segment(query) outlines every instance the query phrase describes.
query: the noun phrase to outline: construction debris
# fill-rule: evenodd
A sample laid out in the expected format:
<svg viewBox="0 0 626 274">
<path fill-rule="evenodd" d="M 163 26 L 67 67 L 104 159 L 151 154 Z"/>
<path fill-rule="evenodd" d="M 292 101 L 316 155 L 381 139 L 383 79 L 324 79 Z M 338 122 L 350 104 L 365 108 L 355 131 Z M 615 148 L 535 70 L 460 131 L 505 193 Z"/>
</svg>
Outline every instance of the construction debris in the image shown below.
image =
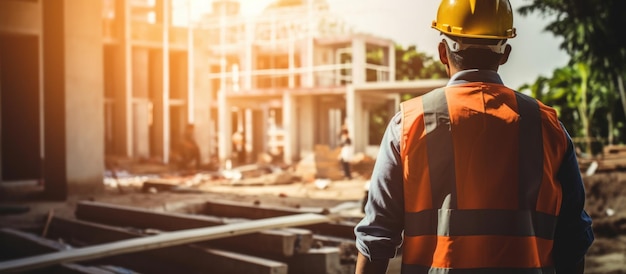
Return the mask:
<svg viewBox="0 0 626 274">
<path fill-rule="evenodd" d="M 580 169 L 585 172 L 585 176 L 590 176 L 598 172 L 608 172 L 626 170 L 626 145 L 610 145 L 604 147 L 602 153 L 595 157 L 579 157 L 578 162 L 579 160 Z"/>
</svg>

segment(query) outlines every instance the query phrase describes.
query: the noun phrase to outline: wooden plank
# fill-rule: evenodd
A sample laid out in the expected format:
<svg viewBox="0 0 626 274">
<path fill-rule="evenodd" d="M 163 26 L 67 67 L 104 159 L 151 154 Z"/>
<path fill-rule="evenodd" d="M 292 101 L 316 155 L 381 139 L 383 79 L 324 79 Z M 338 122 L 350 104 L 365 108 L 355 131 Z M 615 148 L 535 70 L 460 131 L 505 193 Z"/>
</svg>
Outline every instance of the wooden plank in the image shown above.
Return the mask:
<svg viewBox="0 0 626 274">
<path fill-rule="evenodd" d="M 123 256 L 113 256 L 99 259 L 95 261 L 88 262 L 93 265 L 102 264 L 108 264 L 115 265 L 143 273 L 178 273 L 182 272 L 192 274 L 200 274 L 203 272 L 198 272 L 186 267 L 186 264 L 176 264 L 164 256 L 156 260 L 154 254 L 139 253 L 127 254 Z M 68 249 L 67 245 L 31 234 L 19 231 L 14 231 L 11 236 L 6 233 L 2 233 L 4 236 L 1 242 L 13 248 L 5 250 L 11 253 L 12 257 L 3 257 L 14 259 L 44 254 Z M 37 271 L 39 273 L 75 273 L 76 270 L 72 271 L 68 271 L 68 265 L 71 263 L 64 263 L 60 265 L 49 266 Z M 77 230 L 70 230 L 71 233 Z M 18 234 L 21 239 L 15 236 Z"/>
<path fill-rule="evenodd" d="M 294 234 L 296 238 L 294 254 L 302 254 L 307 253 L 310 248 L 312 247 L 314 239 L 314 235 L 313 234 L 310 230 L 295 228 L 286 228 L 285 231 L 289 233 L 293 233 Z"/>
<path fill-rule="evenodd" d="M 244 218 L 251 219 L 260 219 L 281 216 L 285 216 L 307 212 L 307 210 L 301 210 L 292 208 L 262 205 L 251 205 L 230 201 L 211 201 L 205 203 L 205 209 L 202 213 L 209 215 Z M 344 222 L 331 222 L 299 227 L 313 231 L 314 234 L 321 234 L 350 239 L 355 239 L 354 230 L 356 223 Z M 321 214 L 326 210 L 321 209 L 310 213 L 320 213 Z"/>
<path fill-rule="evenodd" d="M 128 226 L 140 229 L 145 229 L 149 228 L 170 231 L 223 225 L 229 223 L 235 223 L 222 218 L 208 216 L 174 213 L 158 212 L 141 208 L 86 201 L 82 201 L 77 204 L 75 214 L 79 219 L 106 224 L 120 226 Z M 212 244 L 222 247 L 227 247 L 231 250 L 239 249 L 259 252 L 288 257 L 292 256 L 295 252 L 304 253 L 310 248 L 312 241 L 312 231 L 279 229 L 263 231 L 252 234 L 215 240 Z"/>
<path fill-rule="evenodd" d="M 44 238 L 34 234 L 17 230 L 10 228 L 4 228 L 0 230 L 0 241 L 4 247 L 10 246 L 11 248 L 7 249 L 6 252 L 10 252 L 9 256 L 2 256 L 2 259 L 9 258 L 15 258 L 38 255 L 67 249 L 67 245 L 48 239 Z M 84 266 L 72 263 L 65 263 L 45 268 L 45 272 L 52 273 L 71 273 L 94 274 L 111 274 L 113 273 L 99 267 L 91 266 Z"/>
<path fill-rule="evenodd" d="M 269 229 L 280 228 L 326 222 L 328 222 L 329 218 L 316 214 L 299 214 L 297 215 L 264 219 L 212 227 L 191 229 L 165 233 L 157 235 L 127 240 L 64 251 L 8 261 L 0 262 L 0 272 L 5 271 L 21 271 L 39 268 L 66 262 L 72 262 L 95 259 L 110 256 L 142 251 L 221 238 L 247 234 Z"/>
<path fill-rule="evenodd" d="M 151 256 L 155 262 L 163 261 L 176 264 L 182 266 L 177 272 L 182 273 L 206 273 L 210 272 L 217 273 L 239 273 L 270 274 L 287 273 L 287 265 L 283 263 L 271 260 L 210 248 L 186 245 L 177 246 L 152 250 L 140 253 Z M 73 220 L 62 218 L 54 218 L 51 223 L 50 228 L 50 235 L 53 237 L 58 237 L 70 242 L 77 242 L 90 245 L 130 239 L 145 236 L 135 232 L 130 231 L 120 228 L 77 220 Z"/>
<path fill-rule="evenodd" d="M 357 250 L 356 247 L 356 242 L 353 240 L 338 237 L 322 235 L 314 235 L 314 238 L 315 246 L 329 246 L 338 247 L 345 246 L 349 247 L 355 251 Z"/>
<path fill-rule="evenodd" d="M 317 274 L 321 273 L 330 274 L 338 274 L 343 273 L 340 261 L 339 248 L 335 247 L 324 247 L 311 249 L 307 254 L 299 254 L 286 260 L 289 266 L 289 274 Z"/>
<path fill-rule="evenodd" d="M 65 249 L 66 246 L 58 242 L 36 236 L 34 234 L 21 231 L 10 228 L 2 228 L 0 231 L 0 241 L 3 247 L 12 247 L 10 248 L 4 248 L 0 249 L 0 260 L 4 260 L 42 254 Z"/>
<path fill-rule="evenodd" d="M 331 247 L 335 247 L 339 248 L 340 257 L 340 261 L 344 264 L 355 264 L 357 259 L 358 251 L 356 245 L 356 241 L 338 237 L 319 235 L 314 235 L 314 246 Z"/>
<path fill-rule="evenodd" d="M 356 223 L 344 221 L 337 221 L 337 222 L 321 224 L 317 224 L 300 226 L 300 228 L 306 229 L 311 231 L 315 234 L 319 234 L 343 238 L 354 240 L 356 239 L 354 232 L 354 228 Z"/>
<path fill-rule="evenodd" d="M 64 268 L 64 269 L 62 273 L 67 273 L 65 274 L 71 273 L 96 274 L 111 274 L 120 273 L 111 271 L 106 268 L 102 267 L 86 266 L 70 263 L 67 264 L 62 264 Z M 62 272 L 53 271 L 48 272 L 51 273 L 60 273 Z M 133 272 L 127 271 L 128 272 L 124 272 L 128 274 L 129 274 Z"/>
<path fill-rule="evenodd" d="M 305 213 L 313 213 L 322 214 L 323 209 L 305 210 L 301 210 L 296 208 L 282 207 L 266 205 L 257 205 L 245 204 L 240 202 L 226 201 L 209 201 L 205 203 L 205 208 L 202 213 L 209 215 L 220 216 L 234 218 L 259 219 L 298 214 Z"/>
</svg>

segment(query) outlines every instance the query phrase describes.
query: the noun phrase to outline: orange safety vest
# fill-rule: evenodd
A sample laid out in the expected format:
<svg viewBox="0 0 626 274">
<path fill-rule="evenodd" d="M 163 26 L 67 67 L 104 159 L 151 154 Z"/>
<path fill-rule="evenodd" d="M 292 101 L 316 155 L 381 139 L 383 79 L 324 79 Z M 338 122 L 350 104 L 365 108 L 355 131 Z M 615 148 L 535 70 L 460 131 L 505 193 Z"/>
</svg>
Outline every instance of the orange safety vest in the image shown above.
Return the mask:
<svg viewBox="0 0 626 274">
<path fill-rule="evenodd" d="M 521 94 L 499 84 L 473 82 L 445 87 L 402 103 L 402 135 L 400 141 L 404 181 L 405 226 L 402 257 L 404 273 L 554 273 L 552 254 L 554 233 L 562 199 L 561 187 L 556 175 L 567 148 L 567 136 L 560 123 L 554 110 L 532 98 Z"/>
</svg>

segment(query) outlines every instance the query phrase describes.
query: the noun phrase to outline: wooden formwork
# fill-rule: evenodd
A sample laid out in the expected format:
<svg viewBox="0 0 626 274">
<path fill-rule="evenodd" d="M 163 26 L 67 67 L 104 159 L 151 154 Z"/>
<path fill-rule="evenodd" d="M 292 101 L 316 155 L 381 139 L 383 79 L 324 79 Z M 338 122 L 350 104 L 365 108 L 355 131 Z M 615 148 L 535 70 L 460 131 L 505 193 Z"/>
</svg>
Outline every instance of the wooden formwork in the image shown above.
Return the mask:
<svg viewBox="0 0 626 274">
<path fill-rule="evenodd" d="M 309 213 L 298 210 L 273 208 L 273 216 L 262 213 L 266 208 L 249 205 L 246 216 L 225 216 L 213 213 L 205 215 L 164 212 L 133 207 L 86 201 L 76 204 L 75 219 L 52 217 L 47 224 L 45 237 L 7 229 L 0 231 L 0 240 L 22 247 L 43 245 L 47 248 L 25 248 L 17 258 L 1 258 L 8 261 L 0 261 L 0 273 L 33 269 L 53 270 L 57 273 L 113 273 L 106 268 L 115 265 L 142 273 L 244 273 L 305 273 L 349 273 L 353 271 L 352 265 L 342 265 L 343 250 L 353 242 L 353 234 L 343 237 L 353 227 L 330 222 L 329 218 L 319 213 Z M 325 228 L 329 235 L 320 234 L 319 230 L 306 229 L 315 224 L 328 224 L 331 228 Z M 212 201 L 199 208 L 197 204 L 189 206 L 203 209 L 217 205 L 225 211 L 228 204 Z M 53 245 L 60 240 L 72 245 L 72 250 Z M 245 209 L 246 205 L 229 204 L 238 210 Z M 259 215 L 248 216 L 252 212 Z"/>
</svg>

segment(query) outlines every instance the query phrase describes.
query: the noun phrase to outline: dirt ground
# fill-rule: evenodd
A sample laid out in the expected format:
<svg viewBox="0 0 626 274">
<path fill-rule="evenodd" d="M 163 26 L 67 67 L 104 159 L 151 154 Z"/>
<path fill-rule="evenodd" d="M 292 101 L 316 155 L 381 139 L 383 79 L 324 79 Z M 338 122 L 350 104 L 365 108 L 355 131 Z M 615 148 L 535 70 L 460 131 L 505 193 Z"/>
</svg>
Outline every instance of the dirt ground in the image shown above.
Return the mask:
<svg viewBox="0 0 626 274">
<path fill-rule="evenodd" d="M 590 176 L 584 178 L 587 195 L 587 200 L 586 209 L 593 220 L 594 233 L 596 238 L 587 255 L 586 262 L 586 269 L 585 273 L 606 273 L 615 274 L 626 273 L 626 171 L 620 171 L 622 172 L 600 173 Z"/>
<path fill-rule="evenodd" d="M 327 186 L 314 182 L 298 182 L 278 185 L 236 186 L 217 181 L 209 181 L 194 185 L 194 187 L 175 191 L 158 191 L 154 189 L 142 189 L 138 186 L 108 187 L 105 193 L 96 197 L 70 197 L 67 201 L 61 202 L 44 201 L 37 198 L 37 186 L 3 187 L 0 191 L 0 204 L 6 208 L 25 209 L 24 213 L 4 214 L 0 215 L 0 227 L 11 227 L 38 233 L 49 214 L 53 214 L 57 216 L 72 217 L 74 208 L 77 202 L 86 199 L 123 205 L 130 205 L 156 209 L 160 208 L 167 209 L 181 202 L 198 201 L 215 199 L 220 201 L 224 199 L 245 202 L 301 208 L 305 207 L 330 208 L 340 206 L 345 209 L 340 213 L 344 218 L 355 221 L 361 218 L 360 203 L 364 193 L 365 177 L 360 179 L 327 181 Z M 586 273 L 609 274 L 626 273 L 626 171 L 620 172 L 600 173 L 584 178 L 588 198 L 586 208 L 594 221 L 594 230 L 596 238 L 586 257 Z M 397 260 L 392 265 L 389 273 L 397 273 Z"/>
</svg>

